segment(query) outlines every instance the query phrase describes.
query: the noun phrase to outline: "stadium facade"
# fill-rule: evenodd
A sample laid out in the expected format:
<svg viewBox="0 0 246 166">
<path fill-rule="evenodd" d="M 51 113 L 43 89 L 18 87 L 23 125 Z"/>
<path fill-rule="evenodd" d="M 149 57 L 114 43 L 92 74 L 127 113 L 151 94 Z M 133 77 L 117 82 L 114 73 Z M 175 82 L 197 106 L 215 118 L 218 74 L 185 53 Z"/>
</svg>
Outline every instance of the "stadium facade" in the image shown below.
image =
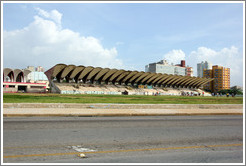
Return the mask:
<svg viewBox="0 0 246 166">
<path fill-rule="evenodd" d="M 45 83 L 35 83 L 27 82 L 28 75 L 32 72 L 31 71 L 26 69 L 23 70 L 19 69 L 4 68 L 3 71 L 3 92 L 6 93 L 15 93 L 19 92 L 40 93 L 45 93 L 48 85 Z"/>
<path fill-rule="evenodd" d="M 117 85 L 135 87 L 142 86 L 155 87 L 159 87 L 166 88 L 164 87 L 179 88 L 187 88 L 196 89 L 200 88 L 205 84 L 213 80 L 212 78 L 200 78 L 196 77 L 175 75 L 167 74 L 155 73 L 139 71 L 134 71 L 119 69 L 113 69 L 97 67 L 87 66 L 80 65 L 80 66 L 61 64 L 57 64 L 45 72 L 45 73 L 48 78 L 50 82 L 51 91 L 59 93 L 61 91 L 58 86 L 66 85 L 67 87 L 70 85 L 76 86 L 79 90 L 79 85 L 85 84 L 90 85 Z"/>
</svg>

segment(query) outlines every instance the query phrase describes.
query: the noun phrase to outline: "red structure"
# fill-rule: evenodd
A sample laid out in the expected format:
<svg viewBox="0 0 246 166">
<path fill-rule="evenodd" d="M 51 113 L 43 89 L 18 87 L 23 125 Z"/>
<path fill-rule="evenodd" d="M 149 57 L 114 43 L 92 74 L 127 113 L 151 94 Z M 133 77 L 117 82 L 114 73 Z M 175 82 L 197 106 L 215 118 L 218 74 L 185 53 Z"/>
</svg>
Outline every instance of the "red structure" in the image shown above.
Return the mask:
<svg viewBox="0 0 246 166">
<path fill-rule="evenodd" d="M 181 60 L 181 67 L 185 67 L 185 60 Z"/>
<path fill-rule="evenodd" d="M 185 67 L 185 60 L 181 60 L 181 64 L 177 64 L 174 66 Z"/>
<path fill-rule="evenodd" d="M 48 85 L 49 84 L 43 83 L 32 83 L 26 82 L 27 76 L 27 75 L 31 73 L 31 71 L 29 70 L 23 69 L 25 70 L 17 69 L 4 68 L 3 71 L 3 84 L 2 89 L 3 87 L 3 93 L 16 93 L 20 92 L 31 93 L 46 93 L 46 89 Z"/>
</svg>

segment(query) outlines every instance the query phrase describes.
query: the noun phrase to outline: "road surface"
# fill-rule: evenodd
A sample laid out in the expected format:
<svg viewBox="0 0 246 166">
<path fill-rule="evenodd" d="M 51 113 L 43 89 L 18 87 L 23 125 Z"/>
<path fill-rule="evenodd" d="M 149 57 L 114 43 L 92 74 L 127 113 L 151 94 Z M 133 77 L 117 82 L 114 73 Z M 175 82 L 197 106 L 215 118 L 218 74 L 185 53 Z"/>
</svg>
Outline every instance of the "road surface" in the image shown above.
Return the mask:
<svg viewBox="0 0 246 166">
<path fill-rule="evenodd" d="M 3 117 L 3 162 L 6 163 L 243 163 L 243 116 L 238 115 L 232 116 L 155 116 L 112 117 Z M 86 157 L 79 157 L 82 152 Z"/>
</svg>

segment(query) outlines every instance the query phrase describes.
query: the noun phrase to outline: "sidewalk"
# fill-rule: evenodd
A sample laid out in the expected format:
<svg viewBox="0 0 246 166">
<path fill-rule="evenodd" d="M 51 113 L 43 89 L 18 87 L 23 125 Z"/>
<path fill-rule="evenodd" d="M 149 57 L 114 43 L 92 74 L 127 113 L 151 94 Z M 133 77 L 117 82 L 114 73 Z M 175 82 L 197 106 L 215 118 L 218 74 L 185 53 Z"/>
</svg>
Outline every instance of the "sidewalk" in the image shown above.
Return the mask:
<svg viewBox="0 0 246 166">
<path fill-rule="evenodd" d="M 3 117 L 24 116 L 164 116 L 173 115 L 171 116 L 178 115 L 243 115 L 243 105 L 239 104 L 239 105 L 206 105 L 192 105 L 194 104 L 189 105 L 161 104 L 160 105 L 156 104 L 99 104 L 39 104 L 41 103 L 35 104 L 23 104 L 17 103 L 19 104 L 4 104 L 3 109 Z"/>
</svg>

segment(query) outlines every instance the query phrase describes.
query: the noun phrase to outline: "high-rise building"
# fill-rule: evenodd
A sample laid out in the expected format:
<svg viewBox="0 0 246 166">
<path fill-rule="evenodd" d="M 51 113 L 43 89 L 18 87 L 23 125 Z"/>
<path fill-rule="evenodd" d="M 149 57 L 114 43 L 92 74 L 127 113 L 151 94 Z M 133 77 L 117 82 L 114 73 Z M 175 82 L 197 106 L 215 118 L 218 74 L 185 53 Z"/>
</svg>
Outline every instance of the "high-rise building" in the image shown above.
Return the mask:
<svg viewBox="0 0 246 166">
<path fill-rule="evenodd" d="M 36 69 L 37 72 L 44 72 L 44 68 L 42 66 L 38 66 Z"/>
<path fill-rule="evenodd" d="M 213 66 L 212 71 L 213 69 L 213 78 L 215 78 L 213 88 L 215 92 L 225 89 L 230 89 L 230 68 L 227 68 L 216 65 L 217 66 Z"/>
<path fill-rule="evenodd" d="M 212 69 L 212 64 L 206 61 L 205 62 L 201 61 L 203 62 L 197 64 L 197 77 L 201 77 L 202 79 L 203 75 L 203 70 L 210 69 Z"/>
<path fill-rule="evenodd" d="M 167 60 L 162 60 L 156 63 L 150 63 L 150 64 L 145 66 L 145 72 L 159 73 L 166 74 L 179 75 L 186 76 L 188 72 L 189 75 L 193 75 L 193 68 L 191 67 L 185 67 L 185 60 L 183 60 L 182 59 L 181 64 L 171 65 L 168 64 Z"/>
<path fill-rule="evenodd" d="M 221 90 L 228 89 L 230 89 L 230 68 L 226 68 L 221 66 L 216 65 L 212 67 L 212 70 L 208 69 L 209 70 L 204 70 L 203 73 L 204 77 L 209 78 L 214 78 L 214 80 L 212 82 L 205 85 L 204 86 L 205 89 L 209 89 L 213 92 L 217 92 Z"/>
<path fill-rule="evenodd" d="M 203 71 L 203 77 L 206 78 L 213 78 L 213 76 L 212 69 L 206 69 L 204 70 Z M 212 91 L 213 90 L 213 86 L 212 81 L 208 83 L 203 85 L 203 87 L 204 89 Z"/>
</svg>

